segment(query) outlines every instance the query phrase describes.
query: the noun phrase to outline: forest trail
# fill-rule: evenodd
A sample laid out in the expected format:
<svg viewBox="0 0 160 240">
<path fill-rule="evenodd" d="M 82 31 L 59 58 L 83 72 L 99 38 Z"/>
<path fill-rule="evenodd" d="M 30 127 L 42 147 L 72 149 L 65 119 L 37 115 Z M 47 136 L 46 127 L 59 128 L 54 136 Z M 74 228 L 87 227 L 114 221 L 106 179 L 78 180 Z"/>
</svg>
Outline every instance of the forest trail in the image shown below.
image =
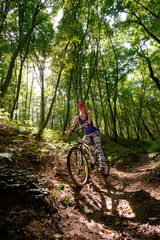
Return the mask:
<svg viewBox="0 0 160 240">
<path fill-rule="evenodd" d="M 1 182 L 0 207 L 0 214 L 2 218 L 0 222 L 0 236 L 1 240 L 18 239 L 44 239 L 71 239 L 75 240 L 84 239 L 90 239 L 95 240 L 99 239 L 116 240 L 144 239 L 156 240 L 160 239 L 160 194 L 159 177 L 155 174 L 160 168 L 160 162 L 150 162 L 146 154 L 141 155 L 141 161 L 137 162 L 132 165 L 119 169 L 112 167 L 108 178 L 104 179 L 101 174 L 97 172 L 91 173 L 89 183 L 79 190 L 72 184 L 67 171 L 66 162 L 66 154 L 54 154 L 52 147 L 46 152 L 43 161 L 38 161 L 33 151 L 31 151 L 31 143 L 35 145 L 35 139 L 26 139 L 20 142 L 12 141 L 12 147 L 19 149 L 19 159 L 16 151 L 17 157 L 11 161 L 4 158 L 0 159 L 0 178 Z M 24 142 L 28 149 L 26 156 L 27 161 L 22 160 L 22 146 L 24 146 Z M 27 179 L 25 172 L 29 173 L 29 178 L 37 178 L 39 183 Z M 41 190 L 39 186 L 46 190 L 44 192 L 45 197 L 38 197 Z M 28 182 L 29 189 L 25 190 L 25 182 Z M 14 169 L 22 169 L 17 171 Z"/>
<path fill-rule="evenodd" d="M 76 189 L 70 180 L 66 170 L 65 164 L 61 166 L 58 172 L 53 177 L 53 173 L 49 171 L 46 172 L 46 177 L 45 182 L 47 182 L 48 186 L 57 185 L 59 181 L 64 184 L 64 191 L 57 192 L 58 195 L 56 204 L 60 218 L 58 222 L 62 232 L 62 239 L 119 239 L 156 239 L 160 238 L 160 192 L 158 179 L 151 177 L 150 179 L 150 173 L 157 164 L 150 166 L 146 162 L 146 164 L 121 171 L 111 167 L 110 176 L 104 182 L 104 179 L 99 172 L 91 174 L 91 181 L 81 190 Z M 69 198 L 69 204 L 64 204 L 64 200 L 66 196 Z M 55 195 L 55 188 L 53 192 Z"/>
</svg>

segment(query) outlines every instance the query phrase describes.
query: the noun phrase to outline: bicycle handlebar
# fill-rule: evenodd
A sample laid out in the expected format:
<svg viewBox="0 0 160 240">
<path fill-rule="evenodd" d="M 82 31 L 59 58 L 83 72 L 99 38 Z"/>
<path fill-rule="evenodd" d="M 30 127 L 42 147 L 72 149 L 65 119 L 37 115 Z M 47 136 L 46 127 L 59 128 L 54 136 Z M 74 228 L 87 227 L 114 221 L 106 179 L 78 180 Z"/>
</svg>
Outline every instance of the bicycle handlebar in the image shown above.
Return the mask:
<svg viewBox="0 0 160 240">
<path fill-rule="evenodd" d="M 80 136 L 79 131 L 84 129 L 84 127 L 80 127 L 80 128 L 76 130 L 72 130 L 71 129 L 70 134 L 74 133 L 74 132 L 78 134 L 79 137 L 79 134 Z"/>
<path fill-rule="evenodd" d="M 79 136 L 80 136 L 79 131 L 84 129 L 84 127 L 80 127 L 80 128 L 76 130 L 71 130 L 69 133 L 70 136 L 72 133 L 77 133 L 78 135 Z"/>
</svg>

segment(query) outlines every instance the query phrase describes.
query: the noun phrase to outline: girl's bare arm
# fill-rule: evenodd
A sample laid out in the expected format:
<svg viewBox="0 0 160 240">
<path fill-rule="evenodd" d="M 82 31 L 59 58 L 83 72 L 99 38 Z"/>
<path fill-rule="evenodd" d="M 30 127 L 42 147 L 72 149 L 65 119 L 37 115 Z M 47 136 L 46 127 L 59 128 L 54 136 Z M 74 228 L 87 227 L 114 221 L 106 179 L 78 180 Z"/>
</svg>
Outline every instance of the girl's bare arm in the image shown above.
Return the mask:
<svg viewBox="0 0 160 240">
<path fill-rule="evenodd" d="M 92 115 L 89 111 L 87 114 L 88 115 L 88 119 L 87 122 L 83 125 L 86 129 L 90 124 L 92 119 Z"/>
<path fill-rule="evenodd" d="M 88 112 L 88 120 L 87 121 L 90 126 L 90 124 L 92 119 L 92 115 L 91 112 Z"/>
<path fill-rule="evenodd" d="M 64 133 L 64 134 L 69 135 L 71 130 L 73 130 L 78 122 L 79 120 L 79 116 L 77 116 L 74 121 L 70 128 L 65 132 Z"/>
</svg>

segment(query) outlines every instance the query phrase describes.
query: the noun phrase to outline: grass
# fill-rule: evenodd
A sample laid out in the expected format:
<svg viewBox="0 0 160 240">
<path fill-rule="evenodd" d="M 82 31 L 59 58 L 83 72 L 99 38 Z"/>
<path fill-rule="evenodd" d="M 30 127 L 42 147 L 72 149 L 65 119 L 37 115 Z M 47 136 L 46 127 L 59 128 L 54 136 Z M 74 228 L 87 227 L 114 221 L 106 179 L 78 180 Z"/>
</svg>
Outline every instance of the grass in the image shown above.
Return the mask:
<svg viewBox="0 0 160 240">
<path fill-rule="evenodd" d="M 139 157 L 140 154 L 143 153 L 147 153 L 149 148 L 151 145 L 151 143 L 147 141 L 139 141 L 132 139 L 118 138 L 116 142 L 112 140 L 108 139 L 106 139 L 103 135 L 102 138 L 102 146 L 105 152 L 108 156 L 110 160 L 111 165 L 117 165 L 115 166 L 124 165 L 128 165 L 129 163 L 138 162 L 140 158 Z"/>
</svg>

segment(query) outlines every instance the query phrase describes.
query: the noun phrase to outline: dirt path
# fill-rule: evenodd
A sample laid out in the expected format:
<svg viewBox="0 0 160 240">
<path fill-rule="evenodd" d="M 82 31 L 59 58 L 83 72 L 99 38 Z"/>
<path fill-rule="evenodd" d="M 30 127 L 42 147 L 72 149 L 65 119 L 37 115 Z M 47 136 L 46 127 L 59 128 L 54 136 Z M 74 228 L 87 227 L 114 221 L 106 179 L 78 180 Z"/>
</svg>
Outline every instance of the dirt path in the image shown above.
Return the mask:
<svg viewBox="0 0 160 240">
<path fill-rule="evenodd" d="M 111 167 L 110 176 L 106 180 L 98 173 L 91 174 L 91 181 L 81 190 L 76 189 L 70 181 L 65 164 L 63 162 L 56 170 L 54 173 L 48 167 L 48 171 L 41 178 L 47 186 L 52 196 L 57 194 L 57 198 L 53 201 L 53 205 L 58 209 L 58 218 L 57 222 L 60 230 L 59 238 L 64 239 L 109 239 L 154 239 L 156 240 L 160 238 L 160 188 L 158 179 L 152 176 L 151 171 L 158 163 L 155 163 L 155 166 L 149 166 L 147 162 L 145 165 L 135 167 L 121 171 Z M 64 191 L 58 191 L 54 186 L 58 186 L 59 183 L 64 184 Z M 69 199 L 69 203 L 65 203 L 66 197 Z"/>
</svg>

